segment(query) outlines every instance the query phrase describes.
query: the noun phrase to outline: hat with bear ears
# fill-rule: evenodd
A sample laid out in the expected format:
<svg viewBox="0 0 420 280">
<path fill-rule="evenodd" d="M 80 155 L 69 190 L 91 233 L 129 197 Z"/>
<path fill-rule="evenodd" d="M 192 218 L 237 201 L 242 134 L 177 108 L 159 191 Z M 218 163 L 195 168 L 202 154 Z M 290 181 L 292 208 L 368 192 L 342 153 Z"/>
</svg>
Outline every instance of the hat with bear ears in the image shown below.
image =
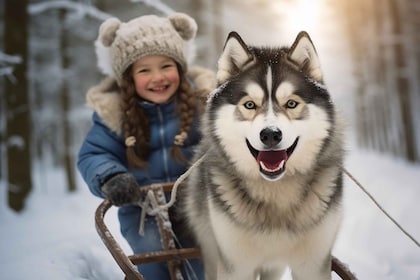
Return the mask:
<svg viewBox="0 0 420 280">
<path fill-rule="evenodd" d="M 183 72 L 187 71 L 188 48 L 192 47 L 186 42 L 196 37 L 197 25 L 194 19 L 183 13 L 175 13 L 166 17 L 161 17 L 154 15 L 146 15 L 135 18 L 125 23 L 116 18 L 109 18 L 102 23 L 99 29 L 98 40 L 95 42 L 98 59 L 98 65 L 102 72 L 115 77 L 118 83 L 121 82 L 123 73 L 129 66 L 140 58 L 149 55 L 165 55 L 175 60 L 181 67 Z"/>
</svg>

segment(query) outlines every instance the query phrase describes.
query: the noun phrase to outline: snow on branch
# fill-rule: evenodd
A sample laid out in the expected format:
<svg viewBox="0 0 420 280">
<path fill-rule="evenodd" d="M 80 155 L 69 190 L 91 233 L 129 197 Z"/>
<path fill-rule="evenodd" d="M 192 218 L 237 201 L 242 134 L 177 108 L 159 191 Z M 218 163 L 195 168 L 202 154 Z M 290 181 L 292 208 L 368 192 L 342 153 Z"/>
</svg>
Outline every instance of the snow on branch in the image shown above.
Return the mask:
<svg viewBox="0 0 420 280">
<path fill-rule="evenodd" d="M 35 3 L 29 5 L 28 10 L 29 14 L 33 15 L 35 14 L 39 14 L 48 10 L 55 9 L 64 9 L 73 11 L 82 17 L 86 15 L 98 20 L 103 21 L 113 16 L 100 10 L 93 6 L 69 1 L 47 1 L 45 2 Z"/>
<path fill-rule="evenodd" d="M 0 65 L 7 64 L 20 64 L 22 62 L 22 58 L 20 56 L 12 55 L 7 54 L 1 51 L 0 52 Z"/>
<path fill-rule="evenodd" d="M 0 69 L 0 76 L 7 75 L 11 75 L 13 72 L 13 67 L 9 66 L 4 66 L 6 67 L 1 66 Z"/>
<path fill-rule="evenodd" d="M 0 76 L 6 76 L 12 83 L 16 83 L 16 79 L 13 74 L 14 67 L 12 66 L 22 63 L 22 59 L 20 56 L 14 55 L 9 55 L 0 51 Z"/>
<path fill-rule="evenodd" d="M 130 2 L 135 3 L 143 3 L 148 6 L 151 7 L 152 7 L 161 12 L 165 14 L 165 15 L 169 15 L 175 13 L 175 12 L 172 8 L 167 5 L 163 3 L 159 0 L 130 0 Z"/>
</svg>

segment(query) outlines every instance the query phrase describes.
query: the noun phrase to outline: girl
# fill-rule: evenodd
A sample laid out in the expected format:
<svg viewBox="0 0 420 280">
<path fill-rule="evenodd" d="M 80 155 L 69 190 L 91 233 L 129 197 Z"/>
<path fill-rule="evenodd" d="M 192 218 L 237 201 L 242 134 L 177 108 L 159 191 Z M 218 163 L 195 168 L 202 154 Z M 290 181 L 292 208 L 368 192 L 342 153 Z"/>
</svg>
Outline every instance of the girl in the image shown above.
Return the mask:
<svg viewBox="0 0 420 280">
<path fill-rule="evenodd" d="M 135 205 L 142 199 L 139 190 L 140 186 L 174 181 L 186 170 L 188 160 L 192 155 L 192 149 L 198 143 L 200 136 L 198 132 L 198 116 L 204 104 L 203 99 L 216 85 L 214 74 L 210 71 L 202 68 L 189 69 L 187 73 L 186 51 L 187 41 L 195 37 L 197 28 L 195 21 L 186 14 L 176 13 L 166 18 L 153 15 L 141 16 L 125 23 L 115 18 L 108 19 L 100 26 L 98 40 L 108 49 L 110 66 L 114 77 L 108 78 L 87 92 L 87 103 L 93 110 L 93 125 L 82 144 L 78 157 L 78 169 L 93 194 L 102 198 L 108 198 L 115 205 L 120 207 L 118 213 L 122 233 L 135 254 L 139 253 L 162 250 L 161 241 L 155 219 L 150 217 L 145 222 L 143 235 L 139 234 L 139 223 L 142 209 Z M 169 279 L 168 269 L 164 263 L 153 263 L 138 266 L 139 271 L 148 279 Z M 196 276 L 200 279 L 204 277 L 198 261 L 193 261 Z M 180 240 L 183 244 L 189 240 Z"/>
</svg>

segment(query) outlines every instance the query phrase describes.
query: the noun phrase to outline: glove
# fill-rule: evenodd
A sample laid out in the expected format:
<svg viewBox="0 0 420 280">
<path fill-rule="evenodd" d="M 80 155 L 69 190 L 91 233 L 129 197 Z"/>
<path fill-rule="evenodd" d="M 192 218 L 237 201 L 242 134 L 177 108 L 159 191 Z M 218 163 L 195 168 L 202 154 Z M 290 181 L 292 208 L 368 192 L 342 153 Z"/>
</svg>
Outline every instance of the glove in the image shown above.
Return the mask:
<svg viewBox="0 0 420 280">
<path fill-rule="evenodd" d="M 142 194 L 141 196 L 140 188 L 137 183 L 133 175 L 129 173 L 121 173 L 112 177 L 104 183 L 101 189 L 108 199 L 116 206 L 120 206 L 132 204 L 135 204 L 140 201 Z"/>
</svg>

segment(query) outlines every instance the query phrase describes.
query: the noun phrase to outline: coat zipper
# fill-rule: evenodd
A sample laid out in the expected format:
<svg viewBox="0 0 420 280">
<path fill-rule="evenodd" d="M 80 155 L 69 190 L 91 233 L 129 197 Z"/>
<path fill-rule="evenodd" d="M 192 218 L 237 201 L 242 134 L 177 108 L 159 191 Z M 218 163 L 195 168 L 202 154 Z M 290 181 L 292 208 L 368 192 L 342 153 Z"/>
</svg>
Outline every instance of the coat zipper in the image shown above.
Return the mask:
<svg viewBox="0 0 420 280">
<path fill-rule="evenodd" d="M 167 148 L 165 144 L 165 136 L 164 121 L 161 107 L 158 106 L 157 109 L 160 126 L 159 127 L 159 131 L 161 144 L 163 149 L 162 148 L 163 154 L 163 165 L 166 177 L 166 182 L 170 181 L 169 173 L 168 160 L 168 155 Z"/>
</svg>

